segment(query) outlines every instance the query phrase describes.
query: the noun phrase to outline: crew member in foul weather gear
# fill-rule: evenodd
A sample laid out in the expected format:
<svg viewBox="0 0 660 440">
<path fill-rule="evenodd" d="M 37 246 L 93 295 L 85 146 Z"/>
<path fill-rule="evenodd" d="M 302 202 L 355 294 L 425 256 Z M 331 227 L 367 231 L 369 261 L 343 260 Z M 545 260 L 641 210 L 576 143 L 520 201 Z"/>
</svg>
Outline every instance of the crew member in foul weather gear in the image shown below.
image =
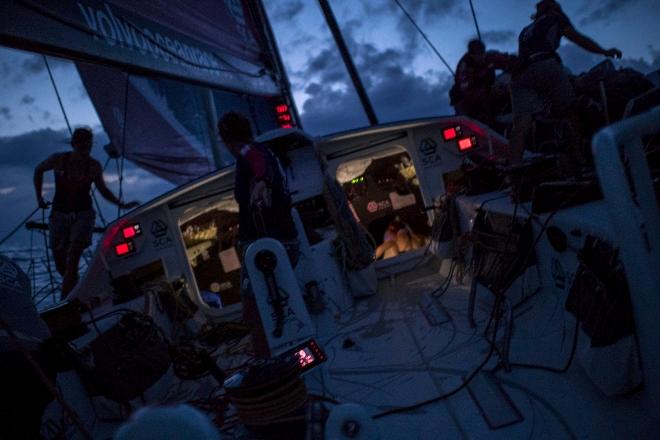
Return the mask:
<svg viewBox="0 0 660 440">
<path fill-rule="evenodd" d="M 519 64 L 512 77 L 511 89 L 514 123 L 511 138 L 511 162 L 517 162 L 521 160 L 527 135 L 533 122 L 533 115 L 549 103 L 552 114 L 567 117 L 570 129 L 570 140 L 576 161 L 582 161 L 581 134 L 579 119 L 575 106 L 575 94 L 571 83 L 557 52 L 561 38 L 565 37 L 587 51 L 609 57 L 621 58 L 622 54 L 620 50 L 613 48 L 605 50 L 594 41 L 577 31 L 556 0 L 542 0 L 536 4 L 536 13 L 532 16 L 533 22 L 522 30 L 519 37 Z"/>
<path fill-rule="evenodd" d="M 450 102 L 456 110 L 456 114 L 465 115 L 482 122 L 492 127 L 494 125 L 499 103 L 508 99 L 508 96 L 499 96 L 493 86 L 496 79 L 496 70 L 507 70 L 515 61 L 515 57 L 495 51 L 487 51 L 483 42 L 479 40 L 471 40 L 468 45 L 468 51 L 460 60 L 456 69 L 454 85 L 450 91 Z"/>
<path fill-rule="evenodd" d="M 250 244 L 259 238 L 270 237 L 279 240 L 284 245 L 292 265 L 295 266 L 298 258 L 298 248 L 297 233 L 291 213 L 292 206 L 286 178 L 286 174 L 279 160 L 268 146 L 254 142 L 250 121 L 239 112 L 227 112 L 219 120 L 218 129 L 221 139 L 236 159 L 234 196 L 239 206 L 239 247 L 242 257 Z M 243 266 L 241 278 L 241 295 L 244 319 L 251 328 L 254 348 L 258 356 L 264 357 L 268 356 L 268 349 L 257 309 L 254 293 L 250 287 L 247 272 Z"/>
</svg>

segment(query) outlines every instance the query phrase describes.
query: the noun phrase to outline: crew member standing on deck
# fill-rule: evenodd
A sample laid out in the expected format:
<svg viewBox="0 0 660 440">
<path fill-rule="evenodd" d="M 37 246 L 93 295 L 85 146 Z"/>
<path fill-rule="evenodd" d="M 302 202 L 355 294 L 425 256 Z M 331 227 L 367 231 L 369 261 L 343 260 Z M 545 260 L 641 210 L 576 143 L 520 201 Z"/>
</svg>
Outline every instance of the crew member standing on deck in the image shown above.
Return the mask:
<svg viewBox="0 0 660 440">
<path fill-rule="evenodd" d="M 570 138 L 576 161 L 582 161 L 581 136 L 579 116 L 575 108 L 575 93 L 557 51 L 561 38 L 565 37 L 587 51 L 609 57 L 621 58 L 622 52 L 615 48 L 605 50 L 595 42 L 577 31 L 562 10 L 561 6 L 554 0 L 542 0 L 536 4 L 536 12 L 532 17 L 534 22 L 523 29 L 519 37 L 519 65 L 512 77 L 513 130 L 511 136 L 511 161 L 516 162 L 521 160 L 527 135 L 531 127 L 534 113 L 542 109 L 545 104 L 549 104 L 552 113 L 561 117 L 567 116 L 570 130 Z"/>
<path fill-rule="evenodd" d="M 291 212 L 292 207 L 285 174 L 279 160 L 267 146 L 254 142 L 250 121 L 240 113 L 228 112 L 221 117 L 218 123 L 219 136 L 236 159 L 236 166 L 234 195 L 239 207 L 239 248 L 242 256 L 250 244 L 260 238 L 269 237 L 279 240 L 287 250 L 292 266 L 296 264 L 298 256 L 298 247 L 297 234 Z M 246 273 L 243 268 L 241 279 L 241 295 L 243 306 L 244 320 L 251 327 L 254 347 L 258 356 L 264 357 L 268 355 L 268 348 L 254 297 L 254 293 L 250 288 Z"/>
<path fill-rule="evenodd" d="M 55 175 L 55 192 L 49 221 L 50 245 L 57 270 L 63 278 L 61 292 L 63 300 L 77 283 L 79 262 L 83 252 L 91 243 L 95 217 L 90 192 L 92 182 L 106 200 L 127 210 L 138 206 L 139 202 L 122 203 L 107 187 L 103 178 L 102 168 L 99 162 L 90 156 L 93 139 L 93 134 L 90 128 L 76 128 L 72 136 L 71 143 L 74 152 L 58 153 L 52 155 L 36 167 L 34 174 L 34 184 L 38 203 L 41 208 L 46 209 L 50 204 L 43 199 L 42 192 L 43 176 L 46 171 L 53 170 Z"/>
<path fill-rule="evenodd" d="M 455 76 L 455 83 L 450 92 L 450 102 L 454 107 L 457 115 L 466 115 L 493 127 L 498 109 L 498 103 L 507 97 L 498 96 L 494 88 L 496 77 L 496 70 L 507 70 L 515 62 L 515 57 L 495 51 L 487 51 L 483 42 L 479 40 L 471 40 L 468 45 L 468 51 L 460 60 L 457 66 Z"/>
</svg>

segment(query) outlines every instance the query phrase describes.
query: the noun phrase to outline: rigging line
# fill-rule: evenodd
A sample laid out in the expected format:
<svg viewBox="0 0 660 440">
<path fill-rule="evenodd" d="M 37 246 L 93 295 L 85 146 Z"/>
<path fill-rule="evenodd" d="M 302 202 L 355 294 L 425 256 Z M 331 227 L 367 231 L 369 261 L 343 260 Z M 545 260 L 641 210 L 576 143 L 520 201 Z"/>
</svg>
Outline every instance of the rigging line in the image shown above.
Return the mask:
<svg viewBox="0 0 660 440">
<path fill-rule="evenodd" d="M 422 30 L 418 25 L 414 19 L 402 5 L 399 0 L 394 0 L 395 2 L 420 34 L 431 48 L 439 59 L 440 59 L 452 76 L 455 76 L 455 73 L 451 67 Z"/>
<path fill-rule="evenodd" d="M 48 235 L 47 231 L 42 231 L 42 234 L 44 242 L 44 249 L 46 257 L 46 267 L 48 272 L 51 292 L 53 296 L 53 303 L 58 303 L 57 299 L 55 296 L 55 292 L 56 288 L 50 260 L 50 255 L 49 248 L 50 250 Z M 46 223 L 45 209 L 42 209 L 42 223 Z"/>
<path fill-rule="evenodd" d="M 96 187 L 95 186 L 92 190 L 91 194 L 97 209 L 97 212 L 101 221 L 103 226 L 105 227 L 107 226 L 107 222 L 101 210 L 101 207 L 95 195 L 96 191 Z M 108 156 L 102 170 L 102 173 L 106 171 L 108 165 L 112 157 Z"/>
<path fill-rule="evenodd" d="M 474 22 L 477 34 L 479 40 L 482 41 L 482 38 L 475 11 L 473 3 L 473 0 L 469 0 L 470 7 Z"/>
<path fill-rule="evenodd" d="M 63 115 L 70 135 L 73 134 L 71 126 L 64 107 L 50 67 L 47 59 L 46 55 L 43 55 L 44 61 L 52 84 L 55 92 Z M 100 208 L 95 193 L 95 189 L 92 189 L 91 195 L 96 205 L 99 212 L 100 213 Z M 103 222 L 104 226 L 106 225 L 105 221 L 101 213 L 100 217 Z"/>
<path fill-rule="evenodd" d="M 4 244 L 7 240 L 17 232 L 40 208 L 41 207 L 37 207 L 21 222 L 11 231 L 4 237 L 0 241 L 0 245 Z"/>
<path fill-rule="evenodd" d="M 71 126 L 69 121 L 64 107 L 57 87 L 53 77 L 52 72 L 47 59 L 46 55 L 43 55 L 43 57 L 48 73 L 56 95 L 58 101 L 66 123 L 70 135 L 72 135 L 72 131 Z"/>
<path fill-rule="evenodd" d="M 126 78 L 124 100 L 123 122 L 122 131 L 121 158 L 119 162 L 119 185 L 118 198 L 120 203 L 117 210 L 117 218 L 121 217 L 121 205 L 123 197 L 123 183 L 124 161 L 125 157 L 126 135 L 126 129 L 128 122 L 127 118 L 128 106 L 128 98 L 130 82 L 130 75 L 127 71 Z"/>
</svg>

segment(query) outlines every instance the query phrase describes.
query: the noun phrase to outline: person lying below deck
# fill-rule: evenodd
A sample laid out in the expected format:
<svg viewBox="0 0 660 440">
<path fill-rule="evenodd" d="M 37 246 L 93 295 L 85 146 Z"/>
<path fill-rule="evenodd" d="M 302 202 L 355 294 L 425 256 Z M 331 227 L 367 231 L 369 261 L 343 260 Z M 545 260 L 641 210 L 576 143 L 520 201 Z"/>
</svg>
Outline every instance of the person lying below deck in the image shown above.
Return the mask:
<svg viewBox="0 0 660 440">
<path fill-rule="evenodd" d="M 419 248 L 423 246 L 425 241 L 423 237 L 413 232 L 411 228 L 407 225 L 397 216 L 389 224 L 384 234 L 383 241 L 376 249 L 376 259 L 385 259 L 393 257 L 405 252 Z"/>
</svg>

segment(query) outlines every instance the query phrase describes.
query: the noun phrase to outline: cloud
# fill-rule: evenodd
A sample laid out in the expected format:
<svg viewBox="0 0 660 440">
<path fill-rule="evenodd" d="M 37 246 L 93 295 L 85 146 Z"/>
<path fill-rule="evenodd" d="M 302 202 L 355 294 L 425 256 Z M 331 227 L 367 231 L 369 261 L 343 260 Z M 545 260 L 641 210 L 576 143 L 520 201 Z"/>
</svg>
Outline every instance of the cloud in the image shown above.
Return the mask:
<svg viewBox="0 0 660 440">
<path fill-rule="evenodd" d="M 493 30 L 489 31 L 482 32 L 482 38 L 486 43 L 497 44 L 512 43 L 516 38 L 516 32 L 509 30 Z"/>
<path fill-rule="evenodd" d="M 436 0 L 432 1 L 424 0 L 398 0 L 402 7 L 416 20 L 420 19 L 429 22 L 451 17 L 452 15 L 456 16 L 467 17 L 467 11 L 464 0 Z M 398 13 L 404 15 L 402 11 L 395 1 L 390 0 L 383 2 L 370 2 L 368 1 L 360 2 L 367 16 L 372 15 L 390 15 L 393 13 Z M 403 19 L 408 19 L 404 16 Z"/>
<path fill-rule="evenodd" d="M 70 136 L 68 130 L 64 129 L 60 130 L 53 130 L 48 128 L 27 132 L 16 136 L 0 137 L 0 162 L 5 166 L 9 166 L 27 169 L 31 173 L 35 165 L 50 155 L 56 152 L 71 151 L 68 143 Z M 95 133 L 94 145 L 96 146 L 91 152 L 98 159 L 103 159 L 104 154 L 99 146 L 107 142 L 107 136 L 103 133 Z"/>
<path fill-rule="evenodd" d="M 12 118 L 12 116 L 10 108 L 6 106 L 2 106 L 1 108 L 0 106 L 0 116 L 1 116 L 7 120 L 11 120 Z"/>
<path fill-rule="evenodd" d="M 273 16 L 273 20 L 280 21 L 285 21 L 290 20 L 294 18 L 301 13 L 304 8 L 304 4 L 302 0 L 292 0 L 284 2 L 280 1 L 277 4 L 277 9 Z"/>
<path fill-rule="evenodd" d="M 372 44 L 358 44 L 353 42 L 356 63 L 371 102 L 380 122 L 387 122 L 453 113 L 448 103 L 447 93 L 453 81 L 446 73 L 434 73 L 429 76 L 420 76 L 401 66 L 409 66 L 410 55 L 403 50 L 388 49 L 379 50 Z M 308 98 L 302 107 L 301 115 L 305 130 L 315 134 L 326 134 L 367 125 L 367 120 L 353 87 L 345 74 L 339 81 L 330 81 L 326 79 L 335 77 L 337 65 L 342 66 L 337 55 L 330 59 L 327 54 L 322 54 L 328 62 L 315 64 L 318 80 L 308 83 L 305 89 Z"/>
<path fill-rule="evenodd" d="M 27 74 L 36 74 L 41 72 L 45 70 L 46 66 L 43 57 L 38 55 L 32 55 L 23 60 L 21 64 L 22 71 Z"/>
<path fill-rule="evenodd" d="M 20 103 L 22 105 L 29 105 L 35 102 L 35 98 L 32 96 L 26 94 L 21 98 Z"/>
<path fill-rule="evenodd" d="M 11 83 L 16 84 L 23 83 L 28 77 L 41 74 L 46 71 L 46 64 L 44 60 L 44 56 L 32 53 L 18 51 L 11 54 L 11 65 L 4 65 L 0 66 L 0 73 L 7 73 L 11 75 Z M 68 60 L 52 57 L 48 57 L 48 62 L 52 71 L 63 68 L 75 69 L 74 63 Z"/>
<path fill-rule="evenodd" d="M 7 233 L 30 212 L 36 207 L 36 203 L 32 179 L 34 167 L 45 158 L 56 152 L 70 151 L 68 144 L 69 135 L 67 129 L 61 130 L 44 129 L 25 133 L 17 136 L 0 137 L 0 161 L 2 168 L 0 175 L 0 204 L 0 237 Z M 137 167 L 128 160 L 125 164 L 123 192 L 127 201 L 135 199 L 145 202 L 173 188 L 173 185 Z M 94 146 L 92 155 L 103 164 L 105 161 L 105 154 L 100 146 L 108 142 L 107 136 L 96 128 Z M 104 217 L 108 220 L 114 220 L 118 209 L 98 196 Z M 52 173 L 46 173 L 43 189 L 48 199 L 52 197 L 54 185 Z M 22 241 L 26 244 L 30 235 L 21 230 L 11 242 Z M 117 194 L 117 182 L 107 181 L 109 188 Z M 99 216 L 96 222 L 100 224 Z"/>
<path fill-rule="evenodd" d="M 346 69 L 338 51 L 334 46 L 330 46 L 323 49 L 316 55 L 311 58 L 306 65 L 304 71 L 295 73 L 300 78 L 312 78 L 316 76 L 320 76 L 320 80 L 324 83 L 333 83 L 347 79 L 347 74 Z"/>
<path fill-rule="evenodd" d="M 428 34 L 427 30 L 432 26 L 437 26 L 442 21 L 468 20 L 470 16 L 463 0 L 398 0 L 401 6 L 413 19 L 420 28 Z M 361 19 L 361 25 L 369 26 L 376 18 L 380 19 L 384 16 L 389 17 L 396 17 L 396 29 L 401 42 L 408 53 L 413 54 L 422 53 L 426 50 L 427 44 L 402 10 L 394 0 L 375 2 L 365 1 L 359 2 L 363 9 L 362 17 L 369 17 L 369 19 Z M 350 7 L 354 7 L 352 2 Z"/>
<path fill-rule="evenodd" d="M 587 71 L 599 63 L 605 60 L 606 58 L 586 51 L 573 44 L 561 45 L 558 52 L 562 59 L 565 66 L 575 74 L 579 74 Z M 645 74 L 660 69 L 660 51 L 650 47 L 651 60 L 627 58 L 614 61 L 615 66 L 631 68 Z"/>
<path fill-rule="evenodd" d="M 586 16 L 580 19 L 579 24 L 583 26 L 600 22 L 605 22 L 613 15 L 617 14 L 618 12 L 626 7 L 632 6 L 638 4 L 641 0 L 601 0 L 596 7 L 588 12 Z"/>
</svg>

